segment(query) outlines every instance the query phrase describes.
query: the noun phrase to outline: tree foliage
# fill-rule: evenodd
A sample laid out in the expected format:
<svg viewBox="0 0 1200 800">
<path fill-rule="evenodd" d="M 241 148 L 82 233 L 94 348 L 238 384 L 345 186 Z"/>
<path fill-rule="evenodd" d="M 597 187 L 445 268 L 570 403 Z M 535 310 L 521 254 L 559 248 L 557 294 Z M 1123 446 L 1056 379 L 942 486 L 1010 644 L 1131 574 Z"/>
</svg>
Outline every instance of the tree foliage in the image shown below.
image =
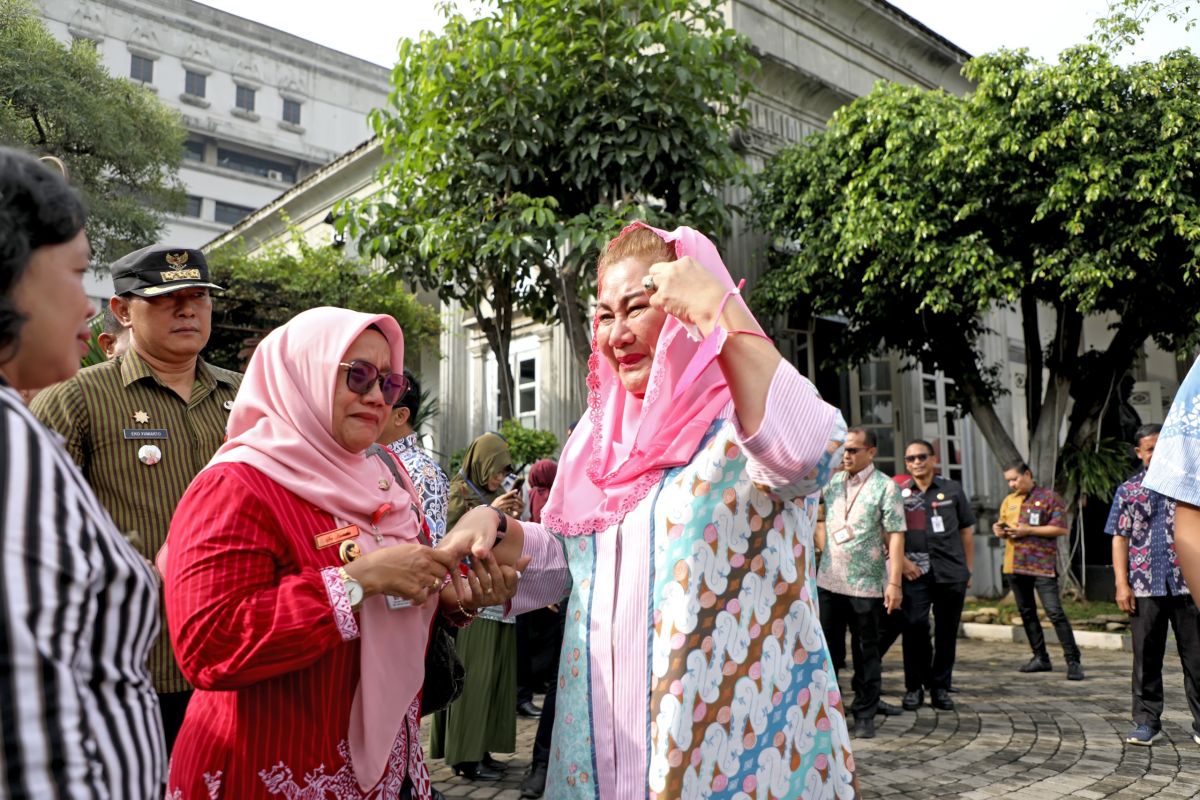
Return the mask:
<svg viewBox="0 0 1200 800">
<path fill-rule="evenodd" d="M 1097 45 L 1067 49 L 1053 65 L 1005 50 L 975 58 L 964 70 L 977 89 L 965 97 L 885 83 L 835 114 L 827 130 L 780 154 L 769 167 L 756 202 L 758 219 L 777 242 L 773 269 L 755 291 L 758 302 L 775 311 L 806 301 L 817 314 L 843 314 L 851 319 L 846 336 L 834 345 L 840 359 L 853 364 L 883 347 L 954 378 L 963 407 L 973 415 L 997 457 L 1005 462 L 1019 455 L 993 404 L 1006 387 L 999 379 L 999 364 L 983 353 L 984 314 L 996 305 L 1019 309 L 1025 335 L 1031 464 L 1040 476 L 1053 476 L 1067 397 L 1076 396 L 1066 439 L 1075 448 L 1095 443 L 1102 410 L 1148 337 L 1170 350 L 1197 344 L 1200 296 L 1200 59 L 1191 51 L 1174 52 L 1154 61 L 1120 67 Z M 1085 315 L 1113 314 L 1112 342 L 1081 369 L 1080 343 Z M 1041 340 L 1038 319 L 1053 320 L 1056 332 L 1048 343 Z"/>
<path fill-rule="evenodd" d="M 437 310 L 419 302 L 395 275 L 372 268 L 364 262 L 347 256 L 342 249 L 309 242 L 298 228 L 292 227 L 289 236 L 250 256 L 240 242 L 207 254 L 212 280 L 227 289 L 214 297 L 213 332 L 205 356 L 212 362 L 230 369 L 241 370 L 260 337 L 308 308 L 333 305 L 364 312 L 392 315 L 404 330 L 406 358 L 412 359 L 424 348 L 435 346 L 440 326 Z"/>
<path fill-rule="evenodd" d="M 514 464 L 518 466 L 529 465 L 540 459 L 553 457 L 559 446 L 558 438 L 550 431 L 526 428 L 517 419 L 508 419 L 501 424 L 500 433 L 507 441 Z"/>
<path fill-rule="evenodd" d="M 71 182 L 83 191 L 89 208 L 88 233 L 98 261 L 105 264 L 129 251 L 156 242 L 166 213 L 183 209 L 184 195 L 176 174 L 182 158 L 185 131 L 177 113 L 163 104 L 150 90 L 107 73 L 92 43 L 80 39 L 68 47 L 57 41 L 44 27 L 27 0 L 0 0 L 0 143 L 56 156 L 66 165 Z"/>
<path fill-rule="evenodd" d="M 346 222 L 367 253 L 381 256 L 398 274 L 473 313 L 498 360 L 502 418 L 512 417 L 512 380 L 507 357 L 514 314 L 524 312 L 543 322 L 562 321 L 581 365 L 591 347 L 586 303 L 595 282 L 591 267 L 599 246 L 635 216 L 670 226 L 682 221 L 719 233 L 731 219 L 721 190 L 744 173 L 730 142 L 731 130 L 745 122 L 746 75 L 754 65 L 744 38 L 727 28 L 719 0 L 499 0 L 486 15 L 473 21 L 448 9 L 444 32 L 401 42 L 388 104 L 371 118 L 390 158 L 380 175 L 384 190 L 354 207 Z"/>
</svg>

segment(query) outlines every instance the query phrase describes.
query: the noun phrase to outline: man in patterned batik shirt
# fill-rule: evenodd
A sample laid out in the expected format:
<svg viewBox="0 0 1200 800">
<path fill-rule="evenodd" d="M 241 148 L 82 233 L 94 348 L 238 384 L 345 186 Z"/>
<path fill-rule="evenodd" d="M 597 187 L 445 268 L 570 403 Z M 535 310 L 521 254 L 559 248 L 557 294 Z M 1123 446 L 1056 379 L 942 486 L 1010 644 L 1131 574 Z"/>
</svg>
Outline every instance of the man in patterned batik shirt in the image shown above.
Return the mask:
<svg viewBox="0 0 1200 800">
<path fill-rule="evenodd" d="M 835 668 L 845 662 L 845 630 L 850 629 L 854 672 L 852 684 L 855 698 L 850 710 L 854 715 L 856 734 L 863 739 L 875 736 L 874 716 L 878 713 L 902 713 L 880 699 L 882 673 L 879 642 L 881 614 L 899 609 L 902 601 L 901 570 L 904 548 L 904 511 L 900 490 L 895 482 L 875 468 L 876 437 L 870 430 L 855 428 L 848 430 L 843 459 L 844 470 L 836 474 L 822 493 L 826 517 L 816 530 L 816 546 L 822 552 L 817 575 L 820 617 Z"/>
<path fill-rule="evenodd" d="M 421 386 L 416 377 L 406 368 L 403 373 L 408 382 L 406 391 L 397 402 L 377 443 L 387 446 L 403 463 L 420 495 L 434 546 L 441 541 L 446 532 L 446 516 L 448 503 L 449 483 L 447 476 L 438 464 L 422 447 L 412 425 L 420 409 Z"/>
<path fill-rule="evenodd" d="M 1023 461 L 1005 466 L 1004 477 L 1013 492 L 1001 503 L 998 522 L 993 525 L 994 534 L 1005 541 L 1005 554 L 1002 571 L 1007 575 L 1034 656 L 1018 670 L 1023 673 L 1045 672 L 1052 669 L 1034 595 L 1036 591 L 1061 645 L 1067 665 L 1067 680 L 1084 680 L 1084 675 L 1071 624 L 1062 606 L 1057 575 L 1058 537 L 1067 535 L 1066 508 L 1063 498 L 1051 489 L 1037 485 L 1030 469 Z"/>
<path fill-rule="evenodd" d="M 1158 425 L 1143 425 L 1136 433 L 1136 453 L 1144 468 L 1118 487 L 1104 531 L 1113 536 L 1113 561 L 1117 603 L 1131 618 L 1133 657 L 1132 692 L 1132 718 L 1135 727 L 1125 739 L 1130 744 L 1149 746 L 1160 736 L 1164 704 L 1162 671 L 1168 628 L 1173 629 L 1184 676 L 1185 692 L 1193 720 L 1193 739 L 1200 744 L 1200 619 L 1181 572 L 1174 541 L 1176 502 L 1142 485 L 1162 427 Z"/>
</svg>

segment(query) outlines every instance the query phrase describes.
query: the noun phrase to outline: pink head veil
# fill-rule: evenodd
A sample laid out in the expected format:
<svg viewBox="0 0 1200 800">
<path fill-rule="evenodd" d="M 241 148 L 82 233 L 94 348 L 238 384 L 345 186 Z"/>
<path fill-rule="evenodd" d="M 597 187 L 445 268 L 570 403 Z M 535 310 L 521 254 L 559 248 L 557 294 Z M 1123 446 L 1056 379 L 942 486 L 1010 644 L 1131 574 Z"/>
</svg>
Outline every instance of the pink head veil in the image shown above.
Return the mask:
<svg viewBox="0 0 1200 800">
<path fill-rule="evenodd" d="M 646 394 L 641 400 L 626 391 L 606 359 L 599 354 L 596 337 L 597 322 L 593 320 L 592 353 L 589 360 L 589 412 L 574 430 L 563 451 L 557 477 L 541 518 L 548 528 L 563 535 L 590 535 L 617 523 L 642 500 L 661 479 L 666 470 L 689 462 L 711 424 L 732 399 L 717 361 L 713 360 L 688 387 L 680 381 L 701 344 L 680 320 L 669 316 L 659 335 Z M 677 258 L 692 257 L 730 290 L 735 285 L 712 242 L 696 230 L 683 226 L 669 233 L 636 221 L 622 231 L 621 237 L 636 228 L 646 228 L 674 246 Z"/>
<path fill-rule="evenodd" d="M 208 465 L 233 462 L 250 464 L 278 484 L 344 523 L 356 523 L 362 532 L 357 541 L 365 553 L 379 548 L 371 532 L 373 513 L 386 502 L 393 508 L 377 525 L 384 546 L 418 540 L 418 522 L 407 490 L 393 481 L 387 467 L 376 458 L 347 451 L 332 437 L 334 382 L 346 379 L 338 365 L 353 342 L 372 324 L 382 332 L 390 347 L 392 372 L 403 368 L 404 344 L 402 330 L 391 316 L 366 314 L 328 306 L 305 311 L 268 335 L 254 352 L 229 418 L 228 439 Z M 366 600 L 358 616 L 361 635 L 360 678 L 353 702 L 348 736 L 355 773 L 364 790 L 375 785 L 386 768 L 388 756 L 411 703 L 423 684 L 424 652 L 436 600 L 423 606 L 391 611 L 381 595 Z M 381 489 L 380 478 L 388 479 L 388 489 Z"/>
</svg>

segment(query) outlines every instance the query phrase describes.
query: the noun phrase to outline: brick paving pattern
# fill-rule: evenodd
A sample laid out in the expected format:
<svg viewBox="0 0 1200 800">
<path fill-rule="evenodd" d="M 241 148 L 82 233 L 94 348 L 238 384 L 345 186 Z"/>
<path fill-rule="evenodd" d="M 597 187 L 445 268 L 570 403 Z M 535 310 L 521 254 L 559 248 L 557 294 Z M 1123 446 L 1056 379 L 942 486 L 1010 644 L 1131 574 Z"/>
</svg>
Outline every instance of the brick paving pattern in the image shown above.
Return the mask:
<svg viewBox="0 0 1200 800">
<path fill-rule="evenodd" d="M 878 733 L 874 740 L 853 740 L 864 798 L 962 798 L 966 800 L 1056 800 L 1063 798 L 1130 800 L 1200 798 L 1200 746 L 1193 742 L 1178 660 L 1169 641 L 1164 674 L 1166 689 L 1165 735 L 1151 748 L 1124 745 L 1124 736 L 1130 729 L 1130 653 L 1087 648 L 1082 652 L 1087 681 L 1067 682 L 1061 652 L 1052 652 L 1055 672 L 1024 675 L 1015 670 L 1030 657 L 1027 645 L 960 640 L 955 678 L 955 712 L 937 711 L 926 705 L 917 712 L 889 718 L 877 717 Z M 494 754 L 511 765 L 504 780 L 475 784 L 454 776 L 441 760 L 429 763 L 434 783 L 447 797 L 480 800 L 515 800 L 520 797 L 518 787 L 528 762 L 537 721 L 518 719 L 518 754 Z M 898 647 L 885 662 L 884 697 L 897 706 L 904 692 Z"/>
</svg>

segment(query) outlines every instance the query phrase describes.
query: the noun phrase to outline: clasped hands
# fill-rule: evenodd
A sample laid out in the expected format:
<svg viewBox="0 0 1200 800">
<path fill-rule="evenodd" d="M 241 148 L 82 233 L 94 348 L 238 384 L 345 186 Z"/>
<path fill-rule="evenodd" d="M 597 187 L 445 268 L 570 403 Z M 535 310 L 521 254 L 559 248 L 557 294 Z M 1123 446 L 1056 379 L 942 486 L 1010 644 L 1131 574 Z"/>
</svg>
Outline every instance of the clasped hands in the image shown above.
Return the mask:
<svg viewBox="0 0 1200 800">
<path fill-rule="evenodd" d="M 484 509 L 484 516 L 470 511 L 436 549 L 416 543 L 392 545 L 367 554 L 346 566 L 346 572 L 363 586 L 366 598 L 378 593 L 400 597 L 420 606 L 438 594 L 443 605 L 450 609 L 472 610 L 504 603 L 516 594 L 520 571 L 530 562 L 527 556 L 507 565 L 502 558 L 490 552 L 495 533 L 495 513 Z M 488 539 L 486 546 L 473 548 L 477 540 Z M 490 538 L 485 535 L 489 516 L 491 520 Z"/>
</svg>

